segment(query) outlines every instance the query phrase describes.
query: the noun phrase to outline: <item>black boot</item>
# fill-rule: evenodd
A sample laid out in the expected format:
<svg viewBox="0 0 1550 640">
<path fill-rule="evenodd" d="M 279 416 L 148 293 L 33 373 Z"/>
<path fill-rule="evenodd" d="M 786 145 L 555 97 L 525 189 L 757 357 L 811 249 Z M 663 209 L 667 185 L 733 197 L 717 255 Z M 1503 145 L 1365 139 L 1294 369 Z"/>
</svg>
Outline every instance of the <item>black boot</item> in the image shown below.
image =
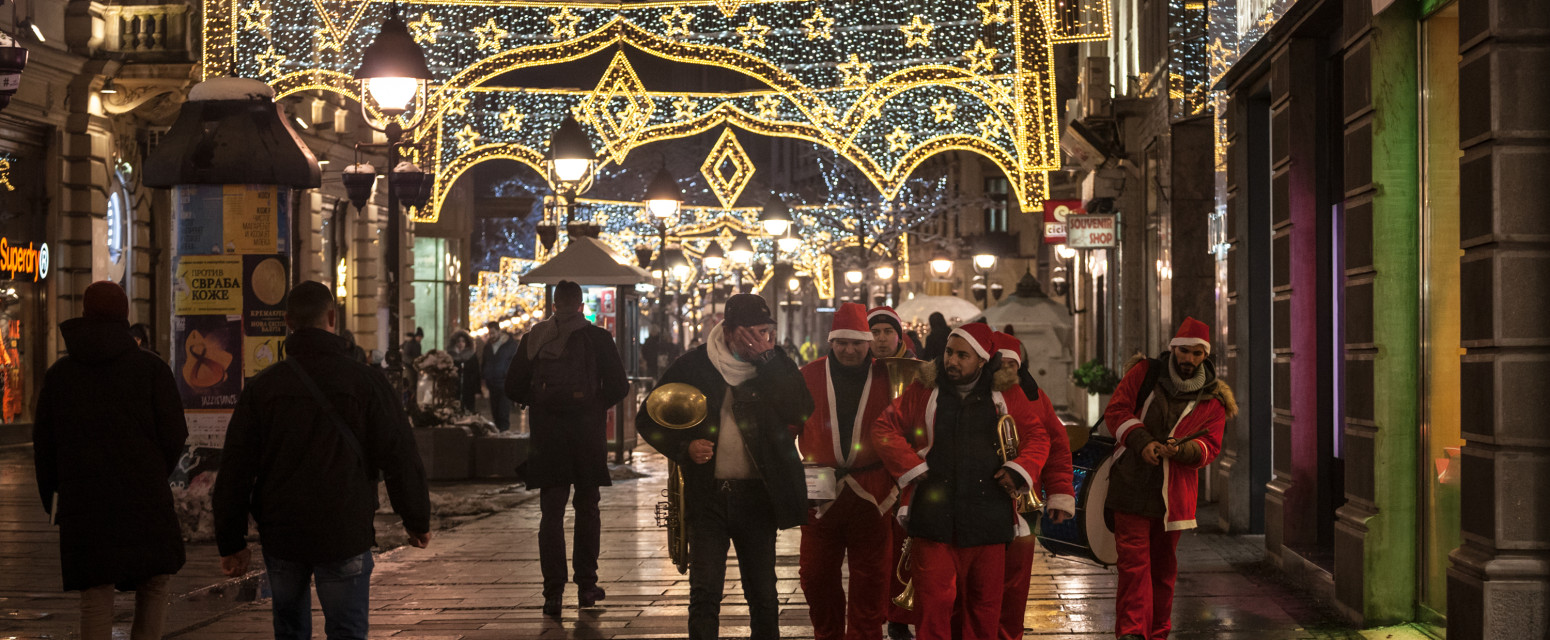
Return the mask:
<svg viewBox="0 0 1550 640">
<path fill-rule="evenodd" d="M 542 610 L 544 616 L 558 618 L 561 614 L 562 602 L 560 597 L 546 597 Z"/>
<path fill-rule="evenodd" d="M 913 640 L 914 636 L 911 632 L 908 624 L 895 622 L 889 622 L 887 625 L 887 635 L 890 640 Z"/>
<path fill-rule="evenodd" d="M 579 602 L 579 607 L 584 608 L 591 607 L 595 605 L 597 601 L 605 600 L 606 596 L 605 590 L 600 587 L 595 585 L 579 590 L 578 596 Z"/>
</svg>

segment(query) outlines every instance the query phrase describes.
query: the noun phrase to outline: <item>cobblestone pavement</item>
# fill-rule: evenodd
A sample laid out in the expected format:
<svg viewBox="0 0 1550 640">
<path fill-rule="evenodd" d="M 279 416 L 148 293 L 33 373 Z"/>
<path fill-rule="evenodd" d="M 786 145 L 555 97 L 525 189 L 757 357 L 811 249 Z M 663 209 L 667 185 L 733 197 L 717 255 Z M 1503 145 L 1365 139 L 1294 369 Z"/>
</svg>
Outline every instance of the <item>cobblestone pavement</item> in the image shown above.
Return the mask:
<svg viewBox="0 0 1550 640">
<path fill-rule="evenodd" d="M 636 466 L 647 477 L 619 482 L 603 491 L 604 527 L 599 577 L 609 596 L 596 608 L 577 610 L 574 585 L 566 593 L 566 609 L 558 622 L 543 617 L 536 537 L 539 518 L 536 500 L 440 532 L 427 550 L 400 547 L 380 554 L 373 580 L 371 637 L 434 640 L 557 638 L 675 638 L 685 636 L 689 587 L 666 557 L 664 531 L 655 525 L 654 509 L 665 483 L 665 464 L 659 456 L 638 455 Z M 1386 637 L 1356 632 L 1342 625 L 1326 606 L 1287 587 L 1279 575 L 1258 563 L 1262 538 L 1189 533 L 1182 538 L 1174 639 L 1264 640 Z M 0 561 L 7 575 L 0 583 L 0 637 L 19 633 L 18 638 L 72 638 L 75 598 L 58 592 L 57 560 L 42 562 L 27 555 L 57 557 L 51 531 L 44 527 L 16 527 L 6 519 Z M 1112 571 L 1043 555 L 1036 561 L 1024 636 L 1048 640 L 1112 638 L 1114 578 Z M 272 637 L 261 581 L 250 581 L 245 588 L 219 590 L 188 598 L 175 607 L 168 637 L 207 640 L 255 640 Z M 782 532 L 778 542 L 782 636 L 795 638 L 812 637 L 797 579 L 798 531 Z M 747 612 L 733 562 L 729 570 L 728 598 L 723 610 L 723 636 L 748 637 Z M 190 546 L 190 565 L 179 578 L 181 586 L 214 583 L 216 560 L 207 546 Z M 13 567 L 26 567 L 35 588 L 9 576 Z M 12 515 L 14 497 L 9 491 L 0 497 L 0 514 Z"/>
</svg>

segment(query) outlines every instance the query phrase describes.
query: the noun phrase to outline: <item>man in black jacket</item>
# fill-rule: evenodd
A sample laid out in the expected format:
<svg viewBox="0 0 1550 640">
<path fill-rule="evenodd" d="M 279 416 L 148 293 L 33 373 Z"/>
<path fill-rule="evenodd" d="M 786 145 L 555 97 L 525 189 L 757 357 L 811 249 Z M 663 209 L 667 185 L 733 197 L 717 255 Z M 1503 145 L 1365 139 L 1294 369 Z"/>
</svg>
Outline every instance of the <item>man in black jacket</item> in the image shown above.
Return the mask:
<svg viewBox="0 0 1550 640">
<path fill-rule="evenodd" d="M 689 637 L 693 640 L 713 640 L 719 637 L 719 616 L 729 544 L 735 544 L 754 640 L 779 638 L 775 564 L 776 530 L 800 526 L 807 521 L 807 497 L 802 462 L 793 440 L 813 410 L 813 400 L 795 363 L 773 343 L 774 321 L 763 298 L 752 294 L 737 294 L 727 301 L 724 321 L 712 330 L 706 344 L 684 355 L 663 373 L 661 384 L 680 382 L 693 386 L 707 397 L 707 416 L 698 426 L 680 430 L 669 429 L 653 421 L 643 406 L 637 416 L 637 428 L 648 443 L 679 465 L 684 478 L 690 555 Z"/>
<path fill-rule="evenodd" d="M 565 505 L 575 484 L 574 575 L 580 607 L 591 607 L 606 594 L 598 585 L 597 565 L 600 548 L 599 487 L 612 485 L 607 462 L 607 409 L 623 400 L 630 387 L 612 334 L 588 322 L 582 311 L 582 290 L 575 282 L 561 281 L 554 289 L 554 316 L 536 325 L 521 341 L 505 379 L 505 394 L 513 401 L 530 407 L 531 450 L 523 476 L 529 489 L 540 489 L 541 515 L 539 538 L 540 563 L 544 580 L 544 615 L 559 616 L 566 577 L 564 526 Z"/>
<path fill-rule="evenodd" d="M 285 320 L 292 333 L 284 344 L 288 360 L 263 371 L 245 386 L 229 424 L 213 499 L 216 533 L 223 571 L 231 577 L 245 573 L 251 557 L 245 539 L 249 514 L 256 519 L 273 596 L 274 631 L 277 639 L 311 638 L 310 580 L 315 577 L 329 638 L 366 638 L 369 622 L 369 587 L 379 471 L 412 545 L 423 548 L 429 543 L 429 499 L 424 470 L 400 404 L 383 374 L 350 358 L 347 341 L 335 334 L 336 310 L 332 292 L 320 283 L 309 281 L 297 285 L 288 295 Z"/>
</svg>

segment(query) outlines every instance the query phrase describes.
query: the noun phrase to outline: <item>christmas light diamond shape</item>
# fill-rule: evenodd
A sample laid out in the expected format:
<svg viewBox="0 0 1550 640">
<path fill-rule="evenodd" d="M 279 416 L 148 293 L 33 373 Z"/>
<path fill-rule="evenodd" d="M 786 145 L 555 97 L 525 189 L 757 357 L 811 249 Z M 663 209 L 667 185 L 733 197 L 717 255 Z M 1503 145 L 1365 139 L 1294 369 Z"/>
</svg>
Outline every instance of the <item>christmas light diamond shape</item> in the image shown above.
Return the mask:
<svg viewBox="0 0 1550 640">
<path fill-rule="evenodd" d="M 741 193 L 750 181 L 755 169 L 752 161 L 730 129 L 724 129 L 722 134 L 701 166 L 701 173 L 724 208 L 733 208 Z"/>
<path fill-rule="evenodd" d="M 655 110 L 655 106 L 638 76 L 623 53 L 618 51 L 594 90 L 579 104 L 580 118 L 591 123 L 598 132 L 611 158 L 617 163 L 623 162 L 633 141 L 644 124 L 649 122 Z"/>
</svg>

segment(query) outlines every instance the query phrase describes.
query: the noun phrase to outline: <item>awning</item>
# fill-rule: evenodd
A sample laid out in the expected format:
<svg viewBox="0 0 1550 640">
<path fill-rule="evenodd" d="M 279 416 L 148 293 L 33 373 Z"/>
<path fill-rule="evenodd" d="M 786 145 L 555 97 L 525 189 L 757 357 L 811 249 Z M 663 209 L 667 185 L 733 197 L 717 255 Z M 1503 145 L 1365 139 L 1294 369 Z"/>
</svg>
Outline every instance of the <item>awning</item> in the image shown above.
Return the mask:
<svg viewBox="0 0 1550 640">
<path fill-rule="evenodd" d="M 606 243 L 591 237 L 572 237 L 566 249 L 521 277 L 521 283 L 553 285 L 563 280 L 572 281 L 584 286 L 621 286 L 650 282 L 651 274 L 613 251 Z"/>
</svg>

